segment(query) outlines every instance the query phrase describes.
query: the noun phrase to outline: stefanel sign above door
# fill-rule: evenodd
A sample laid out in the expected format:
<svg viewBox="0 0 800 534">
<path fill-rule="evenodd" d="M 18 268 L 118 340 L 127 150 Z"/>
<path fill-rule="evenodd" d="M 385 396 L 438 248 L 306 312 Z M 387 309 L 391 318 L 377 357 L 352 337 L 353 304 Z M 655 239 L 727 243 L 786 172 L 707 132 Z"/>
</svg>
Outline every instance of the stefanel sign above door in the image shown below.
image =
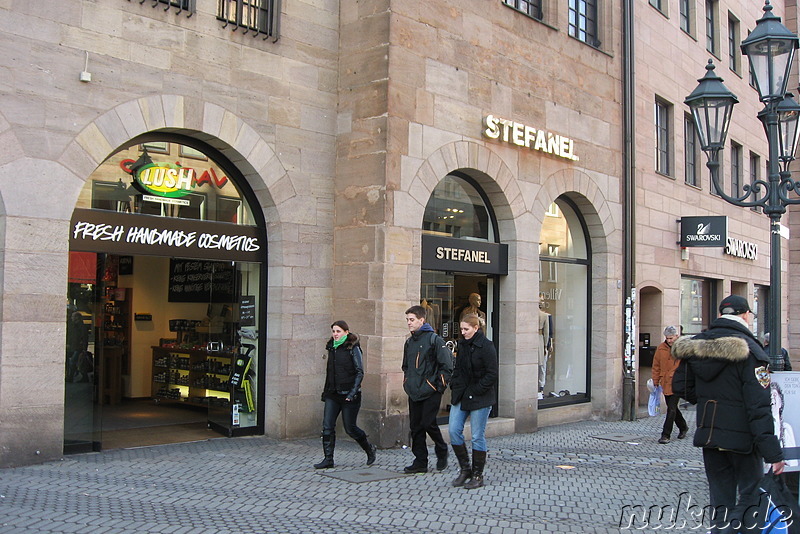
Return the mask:
<svg viewBox="0 0 800 534">
<path fill-rule="evenodd" d="M 508 275 L 508 245 L 481 241 L 474 241 L 463 239 L 422 234 L 422 269 L 504 275 Z"/>
<path fill-rule="evenodd" d="M 122 255 L 143 255 L 255 262 L 265 261 L 266 253 L 266 236 L 262 228 L 224 223 L 123 213 L 101 210 L 75 209 L 71 220 L 70 241 L 70 250 L 75 251 L 108 253 Z"/>
<path fill-rule="evenodd" d="M 572 139 L 507 119 L 495 117 L 489 114 L 484 120 L 485 129 L 483 133 L 486 137 L 549 154 L 577 162 L 579 158 L 574 153 L 574 143 Z"/>
</svg>

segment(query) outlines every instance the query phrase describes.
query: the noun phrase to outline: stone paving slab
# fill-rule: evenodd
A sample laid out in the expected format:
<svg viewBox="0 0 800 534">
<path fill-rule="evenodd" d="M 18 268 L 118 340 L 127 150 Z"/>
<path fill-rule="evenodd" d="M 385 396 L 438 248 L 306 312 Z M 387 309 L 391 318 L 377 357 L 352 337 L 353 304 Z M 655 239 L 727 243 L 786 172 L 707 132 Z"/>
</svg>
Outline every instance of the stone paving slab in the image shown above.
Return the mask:
<svg viewBox="0 0 800 534">
<path fill-rule="evenodd" d="M 222 438 L 199 442 L 117 450 L 73 456 L 40 465 L 0 470 L 0 533 L 64 532 L 129 534 L 156 533 L 416 533 L 423 531 L 493 533 L 588 533 L 631 532 L 635 529 L 620 529 L 620 519 L 640 518 L 651 507 L 688 505 L 706 506 L 707 490 L 700 452 L 691 445 L 691 437 L 664 445 L 657 443 L 663 418 L 657 417 L 633 421 L 588 421 L 545 428 L 535 433 L 490 438 L 485 487 L 470 491 L 449 486 L 457 471 L 453 455 L 448 471 L 386 479 L 381 472 L 394 476 L 413 460 L 410 449 L 379 450 L 376 465 L 366 468 L 364 452 L 353 442 L 343 437 L 337 443 L 335 468 L 322 473 L 311 468 L 322 457 L 319 440 L 279 441 L 264 437 Z M 346 480 L 351 473 L 373 471 L 379 479 L 355 484 Z M 640 435 L 636 442 L 596 439 L 601 434 Z M 682 529 L 673 527 L 670 531 L 705 532 L 702 528 Z M 694 416 L 691 410 L 686 419 L 693 425 Z"/>
</svg>

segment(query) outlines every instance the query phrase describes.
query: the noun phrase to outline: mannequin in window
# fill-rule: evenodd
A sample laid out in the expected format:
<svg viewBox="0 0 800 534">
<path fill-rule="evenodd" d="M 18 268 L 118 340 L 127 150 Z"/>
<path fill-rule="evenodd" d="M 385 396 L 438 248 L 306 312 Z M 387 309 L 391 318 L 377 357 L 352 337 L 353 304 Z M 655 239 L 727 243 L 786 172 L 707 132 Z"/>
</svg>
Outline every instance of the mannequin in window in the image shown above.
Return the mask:
<svg viewBox="0 0 800 534">
<path fill-rule="evenodd" d="M 469 305 L 463 308 L 460 314 L 459 320 L 465 316 L 469 314 L 474 314 L 479 316 L 485 323 L 486 319 L 486 314 L 479 309 L 482 301 L 480 294 L 476 293 L 471 293 L 469 296 Z"/>
<path fill-rule="evenodd" d="M 439 318 L 438 317 L 438 310 L 434 309 L 432 305 L 426 300 L 428 299 L 423 298 L 420 303 L 420 306 L 426 309 L 428 322 L 434 329 L 438 333 Z"/>
<path fill-rule="evenodd" d="M 547 359 L 551 342 L 551 333 L 550 329 L 551 317 L 547 312 L 543 311 L 544 304 L 539 302 L 539 327 L 538 332 L 539 336 L 538 353 L 538 398 L 542 400 L 546 377 Z"/>
</svg>

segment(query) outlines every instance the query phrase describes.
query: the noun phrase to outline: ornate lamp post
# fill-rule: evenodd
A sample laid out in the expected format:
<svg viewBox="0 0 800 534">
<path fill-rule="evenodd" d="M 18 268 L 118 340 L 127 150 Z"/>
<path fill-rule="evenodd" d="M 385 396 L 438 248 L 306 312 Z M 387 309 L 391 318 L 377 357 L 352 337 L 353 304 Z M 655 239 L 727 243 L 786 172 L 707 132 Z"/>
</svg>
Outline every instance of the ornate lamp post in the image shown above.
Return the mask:
<svg viewBox="0 0 800 534">
<path fill-rule="evenodd" d="M 748 57 L 760 99 L 766 105 L 758 116 L 764 126 L 768 141 L 769 159 L 768 179 L 744 185 L 741 197 L 725 194 L 719 179 L 719 152 L 724 146 L 733 108 L 739 99 L 724 86 L 721 78 L 715 74 L 713 62 L 709 60 L 706 75 L 699 80 L 700 84 L 686 99 L 685 103 L 690 107 L 703 150 L 708 156 L 707 163 L 716 192 L 730 204 L 749 208 L 760 207 L 770 220 L 770 275 L 769 328 L 770 336 L 769 355 L 773 370 L 783 370 L 783 360 L 781 356 L 781 264 L 780 221 L 788 204 L 800 204 L 800 196 L 789 197 L 790 190 L 800 194 L 800 184 L 791 178 L 788 165 L 793 161 L 798 138 L 798 120 L 800 116 L 800 107 L 786 89 L 795 50 L 800 46 L 798 36 L 788 30 L 772 12 L 772 7 L 767 0 L 764 7 L 764 16 L 758 20 L 755 28 L 741 46 L 743 53 Z"/>
</svg>

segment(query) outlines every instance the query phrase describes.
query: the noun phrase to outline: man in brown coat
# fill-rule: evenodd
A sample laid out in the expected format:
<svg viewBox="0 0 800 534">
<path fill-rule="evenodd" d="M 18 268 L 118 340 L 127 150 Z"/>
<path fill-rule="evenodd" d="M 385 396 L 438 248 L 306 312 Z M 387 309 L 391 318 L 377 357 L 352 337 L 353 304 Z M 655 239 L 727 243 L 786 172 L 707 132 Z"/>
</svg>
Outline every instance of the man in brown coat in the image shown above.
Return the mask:
<svg viewBox="0 0 800 534">
<path fill-rule="evenodd" d="M 652 372 L 653 385 L 662 386 L 667 408 L 667 412 L 659 443 L 664 444 L 669 443 L 674 423 L 679 428 L 678 439 L 682 439 L 686 437 L 688 430 L 688 426 L 678 407 L 679 395 L 673 395 L 672 384 L 673 376 L 679 364 L 678 360 L 672 357 L 671 352 L 672 345 L 679 338 L 676 326 L 667 326 L 664 331 L 665 341 L 658 346 L 654 356 Z"/>
</svg>

